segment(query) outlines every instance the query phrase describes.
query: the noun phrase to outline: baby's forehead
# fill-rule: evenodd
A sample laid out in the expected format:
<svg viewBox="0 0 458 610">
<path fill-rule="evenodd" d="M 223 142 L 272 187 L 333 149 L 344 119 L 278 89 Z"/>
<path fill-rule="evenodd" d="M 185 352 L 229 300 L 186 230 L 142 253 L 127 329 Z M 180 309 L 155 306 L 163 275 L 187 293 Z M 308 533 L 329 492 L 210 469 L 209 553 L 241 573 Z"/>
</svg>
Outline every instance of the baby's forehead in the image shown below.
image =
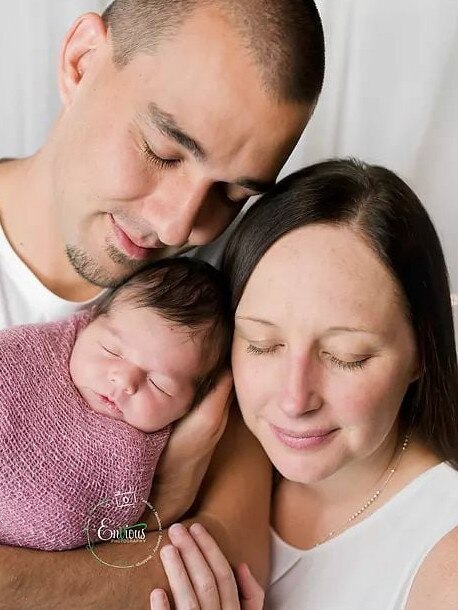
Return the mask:
<svg viewBox="0 0 458 610">
<path fill-rule="evenodd" d="M 102 324 L 104 331 L 121 345 L 138 353 L 142 351 L 146 359 L 154 352 L 156 357 L 149 360 L 157 360 L 157 352 L 160 352 L 160 358 L 165 362 L 175 359 L 179 361 L 181 372 L 185 372 L 190 368 L 198 371 L 199 376 L 213 365 L 216 358 L 215 350 L 212 339 L 212 326 L 211 322 L 201 324 L 194 327 L 172 319 L 156 309 L 149 307 L 134 307 L 127 303 L 123 303 L 108 312 L 103 318 Z"/>
</svg>

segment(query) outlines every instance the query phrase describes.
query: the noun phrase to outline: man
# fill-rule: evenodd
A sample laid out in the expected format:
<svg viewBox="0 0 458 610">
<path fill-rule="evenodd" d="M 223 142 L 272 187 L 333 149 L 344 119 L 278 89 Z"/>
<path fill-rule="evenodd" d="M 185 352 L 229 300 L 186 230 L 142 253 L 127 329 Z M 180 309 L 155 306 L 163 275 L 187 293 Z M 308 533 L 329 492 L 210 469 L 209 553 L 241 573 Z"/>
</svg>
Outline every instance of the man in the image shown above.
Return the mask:
<svg viewBox="0 0 458 610">
<path fill-rule="evenodd" d="M 75 22 L 62 43 L 58 80 L 63 107 L 43 148 L 30 158 L 1 163 L 0 168 L 0 326 L 58 318 L 90 302 L 149 261 L 213 241 L 235 217 L 247 199 L 270 188 L 314 110 L 322 84 L 324 64 L 323 35 L 314 0 L 114 0 L 103 16 L 85 14 Z M 164 582 L 158 563 L 149 562 L 142 569 L 113 571 L 100 567 L 85 549 L 59 555 L 0 547 L 0 608 L 144 608 L 151 588 Z M 268 506 L 269 479 L 262 454 L 237 422 L 232 422 L 207 476 L 208 494 L 204 495 L 195 518 L 206 524 L 233 560 L 251 559 L 254 572 L 263 577 L 261 526 L 267 531 L 267 511 L 254 512 L 262 495 Z M 157 499 L 160 506 L 188 508 L 225 423 L 230 382 L 225 380 L 210 399 L 174 432 L 160 470 L 167 493 Z M 248 482 L 249 468 L 259 467 L 258 483 Z M 173 472 L 177 486 L 165 485 L 169 472 Z M 248 492 L 256 492 L 256 506 L 248 499 Z M 240 522 L 239 511 L 246 515 L 245 523 Z"/>
</svg>

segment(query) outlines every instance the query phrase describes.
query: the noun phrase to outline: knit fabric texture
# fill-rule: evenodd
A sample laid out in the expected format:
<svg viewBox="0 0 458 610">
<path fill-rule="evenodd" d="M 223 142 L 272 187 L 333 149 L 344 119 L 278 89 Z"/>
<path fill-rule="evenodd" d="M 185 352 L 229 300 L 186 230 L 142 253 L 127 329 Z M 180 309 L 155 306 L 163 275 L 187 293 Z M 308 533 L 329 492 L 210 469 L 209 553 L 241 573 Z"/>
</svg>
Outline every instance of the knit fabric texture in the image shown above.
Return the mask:
<svg viewBox="0 0 458 610">
<path fill-rule="evenodd" d="M 13 327 L 0 332 L 0 544 L 29 547 L 44 550 L 64 550 L 86 545 L 88 541 L 99 542 L 98 531 L 103 521 L 111 530 L 135 524 L 147 508 L 155 467 L 170 435 L 171 427 L 149 434 L 140 431 L 126 423 L 95 412 L 85 402 L 74 385 L 69 372 L 70 355 L 78 333 L 90 322 L 90 312 L 81 312 L 61 322 Z"/>
</svg>

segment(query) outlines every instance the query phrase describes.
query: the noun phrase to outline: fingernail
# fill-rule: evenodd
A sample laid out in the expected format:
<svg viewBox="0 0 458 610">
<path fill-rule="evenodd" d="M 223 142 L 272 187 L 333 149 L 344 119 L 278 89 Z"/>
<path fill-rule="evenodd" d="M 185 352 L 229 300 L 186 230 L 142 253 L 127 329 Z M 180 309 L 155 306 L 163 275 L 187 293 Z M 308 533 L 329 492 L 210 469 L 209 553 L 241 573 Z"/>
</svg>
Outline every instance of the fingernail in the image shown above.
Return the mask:
<svg viewBox="0 0 458 610">
<path fill-rule="evenodd" d="M 163 608 L 166 603 L 167 597 L 164 591 L 160 589 L 156 589 L 151 592 L 150 597 L 150 605 L 152 609 L 156 608 L 157 607 Z"/>
<path fill-rule="evenodd" d="M 161 557 L 165 559 L 171 559 L 175 556 L 176 550 L 174 549 L 176 548 L 171 545 L 167 545 L 163 547 L 162 548 L 160 552 Z"/>
<path fill-rule="evenodd" d="M 172 525 L 168 528 L 169 537 L 172 539 L 182 535 L 186 531 L 185 527 L 181 524 L 177 523 Z"/>
<path fill-rule="evenodd" d="M 194 534 L 198 535 L 198 536 L 202 534 L 206 531 L 204 527 L 199 523 L 194 523 L 194 524 L 190 526 L 189 530 Z"/>
<path fill-rule="evenodd" d="M 151 600 L 154 602 L 162 602 L 165 598 L 166 595 L 164 590 L 160 589 L 154 589 L 151 593 Z"/>
</svg>

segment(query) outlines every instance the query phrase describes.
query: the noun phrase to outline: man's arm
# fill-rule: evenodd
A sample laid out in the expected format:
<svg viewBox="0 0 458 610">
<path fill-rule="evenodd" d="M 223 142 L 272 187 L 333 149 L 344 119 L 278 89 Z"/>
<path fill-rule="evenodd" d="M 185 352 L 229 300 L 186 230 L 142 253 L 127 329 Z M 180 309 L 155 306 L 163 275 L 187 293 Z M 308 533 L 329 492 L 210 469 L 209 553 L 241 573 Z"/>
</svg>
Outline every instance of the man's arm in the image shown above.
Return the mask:
<svg viewBox="0 0 458 610">
<path fill-rule="evenodd" d="M 226 430 L 216 450 L 198 498 L 196 518 L 189 519 L 184 523 L 201 522 L 215 538 L 222 551 L 233 567 L 243 562 L 248 564 L 252 573 L 260 584 L 265 587 L 268 580 L 270 565 L 269 557 L 270 541 L 270 504 L 272 488 L 272 466 L 259 442 L 246 427 L 237 408 L 231 412 Z"/>
<path fill-rule="evenodd" d="M 147 610 L 149 606 L 149 592 L 158 587 L 168 590 L 168 583 L 157 555 L 141 567 L 126 569 L 109 568 L 101 564 L 85 549 L 60 552 L 45 552 L 9 547 L 0 547 L 0 610 L 7 610 L 78 610 Z M 202 523 L 214 537 L 233 566 L 245 560 L 259 581 L 265 584 L 268 570 L 269 512 L 271 481 L 270 464 L 258 443 L 245 428 L 238 413 L 233 411 L 224 435 L 216 450 L 193 518 L 186 520 L 187 525 L 196 521 Z M 138 545 L 106 544 L 104 550 L 104 559 L 128 563 L 138 561 Z M 149 531 L 146 543 L 150 548 L 154 546 L 159 534 Z"/>
<path fill-rule="evenodd" d="M 184 516 L 194 503 L 216 447 L 225 429 L 231 404 L 237 409 L 233 387 L 232 374 L 228 372 L 222 376 L 215 388 L 202 402 L 175 425 L 173 432 L 156 469 L 149 502 L 155 508 L 161 519 L 162 527 L 166 527 Z M 149 530 L 157 530 L 158 524 L 154 516 L 146 511 L 146 520 Z"/>
</svg>

